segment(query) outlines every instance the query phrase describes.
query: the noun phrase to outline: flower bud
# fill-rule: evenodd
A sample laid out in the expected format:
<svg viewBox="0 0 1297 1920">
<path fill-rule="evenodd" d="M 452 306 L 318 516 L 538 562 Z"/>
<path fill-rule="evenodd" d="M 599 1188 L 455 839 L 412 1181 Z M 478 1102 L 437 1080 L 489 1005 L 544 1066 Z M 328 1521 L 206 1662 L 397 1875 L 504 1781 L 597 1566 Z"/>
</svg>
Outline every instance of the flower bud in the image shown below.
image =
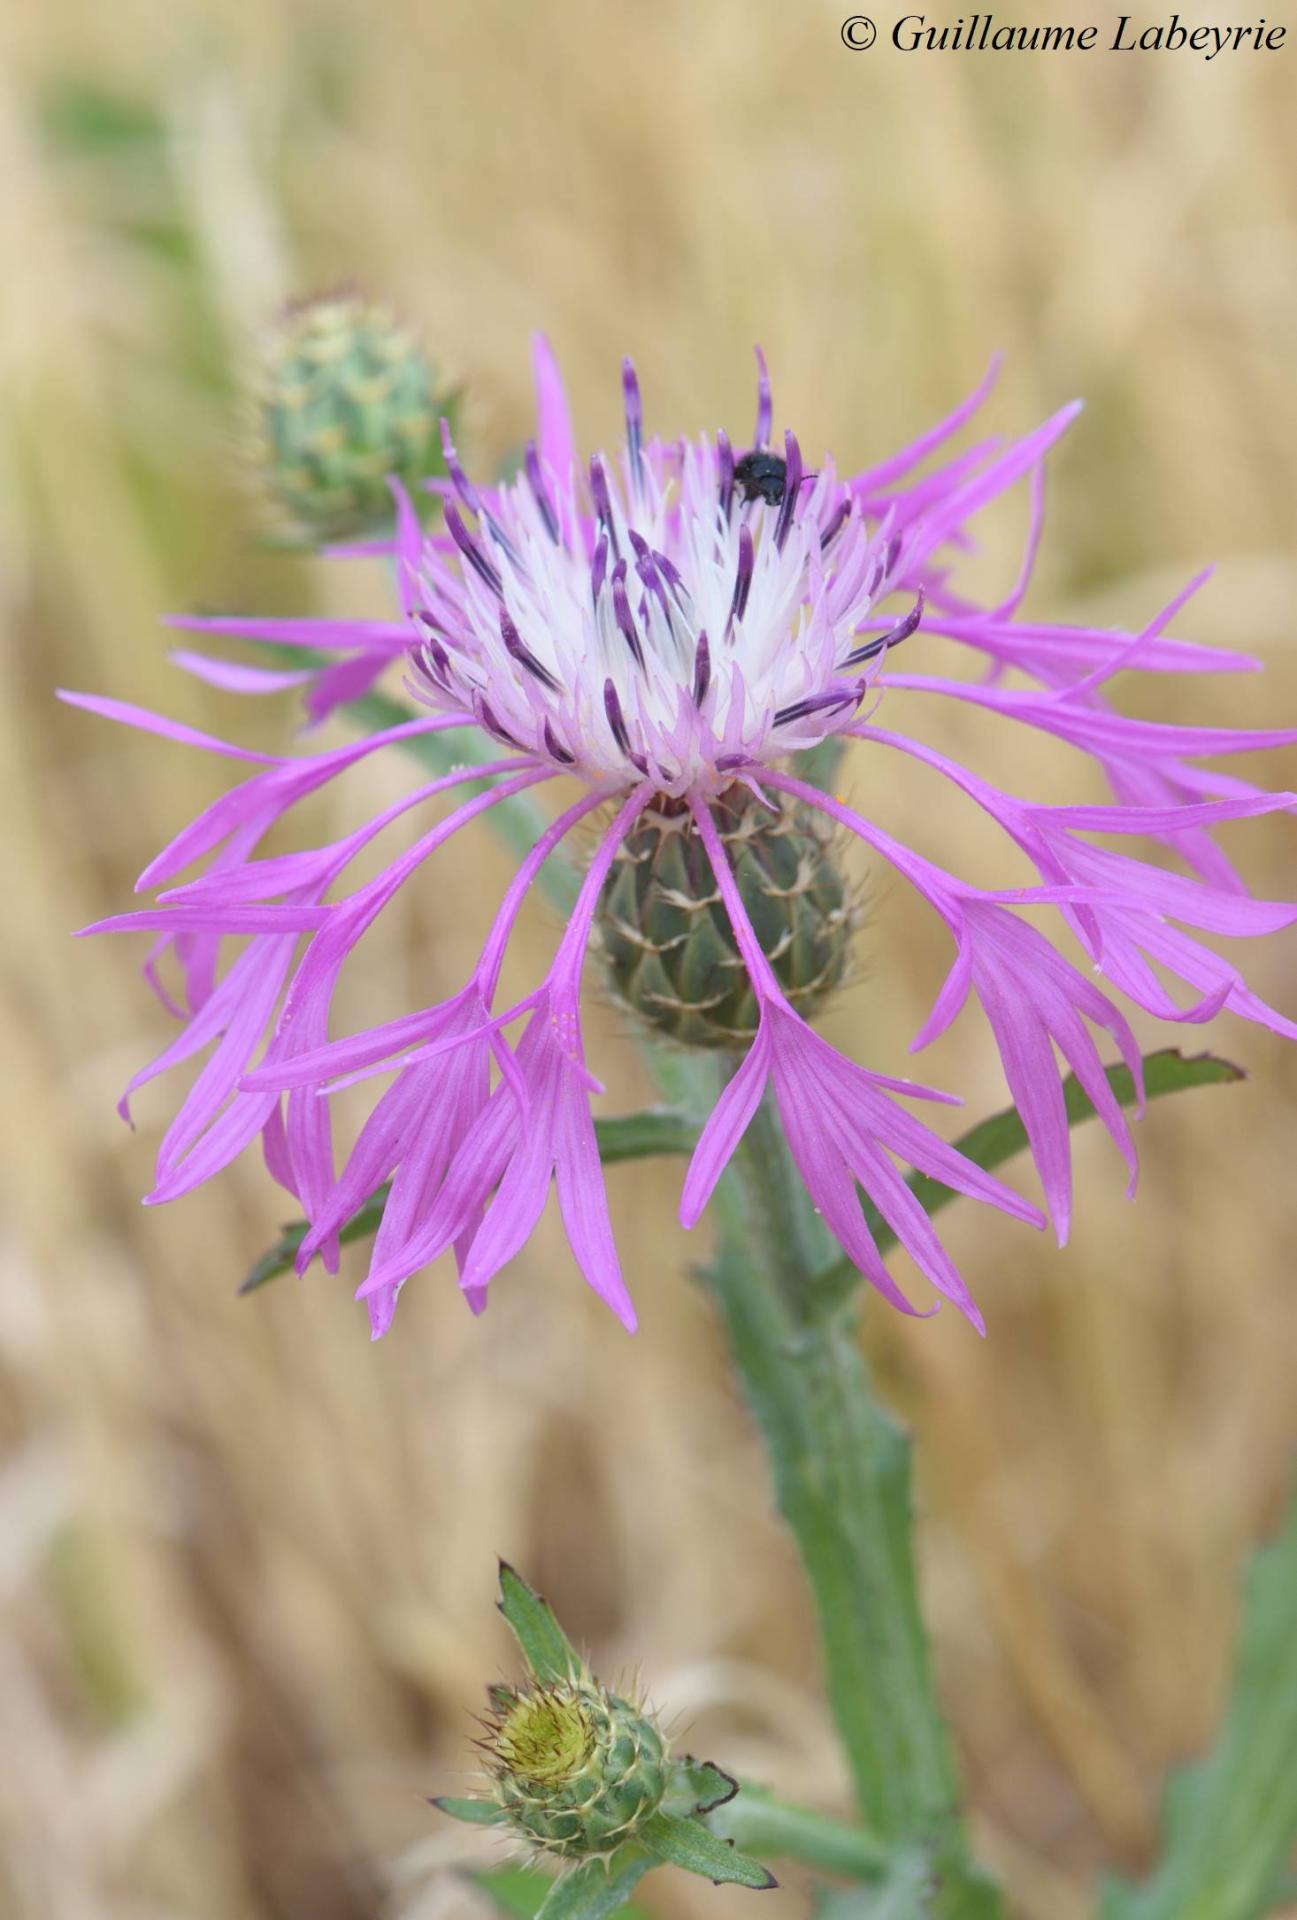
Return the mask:
<svg viewBox="0 0 1297 1920">
<path fill-rule="evenodd" d="M 736 1048 L 746 1045 L 758 1025 L 758 1000 L 738 948 L 703 845 L 686 806 L 668 801 L 644 813 L 618 855 L 601 902 L 597 925 L 602 959 L 616 999 L 654 1027 L 689 1047 Z M 842 980 L 861 915 L 835 859 L 832 828 L 811 808 L 786 799 L 775 813 L 745 788 L 734 785 L 711 809 L 759 941 L 793 1007 L 807 1017 L 820 1007 Z"/>
<path fill-rule="evenodd" d="M 492 1690 L 492 1715 L 484 1744 L 496 1801 L 514 1830 L 537 1848 L 568 1859 L 603 1854 L 634 1835 L 657 1810 L 667 1789 L 669 1766 L 665 1738 L 646 1711 L 609 1692 L 586 1673 L 574 1679 Z"/>
<path fill-rule="evenodd" d="M 337 291 L 286 309 L 268 343 L 256 408 L 257 459 L 274 500 L 297 535 L 314 540 L 346 539 L 390 524 L 394 507 L 386 476 L 393 473 L 413 488 L 427 475 L 444 471 L 438 432 L 438 416 L 447 411 L 449 395 L 440 395 L 431 362 L 416 338 L 385 309 L 352 292 Z"/>
</svg>

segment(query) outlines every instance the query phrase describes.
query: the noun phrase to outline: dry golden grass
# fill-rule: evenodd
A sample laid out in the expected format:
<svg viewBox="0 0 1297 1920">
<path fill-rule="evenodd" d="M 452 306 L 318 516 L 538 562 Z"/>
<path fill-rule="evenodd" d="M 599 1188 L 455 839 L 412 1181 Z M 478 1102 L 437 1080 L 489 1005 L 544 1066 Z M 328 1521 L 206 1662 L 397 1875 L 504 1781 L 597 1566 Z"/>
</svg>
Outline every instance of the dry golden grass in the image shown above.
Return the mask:
<svg viewBox="0 0 1297 1920">
<path fill-rule="evenodd" d="M 4 479 L 0 838 L 5 852 L 4 1286 L 0 1289 L 0 1910 L 33 1920 L 467 1920 L 474 1905 L 451 1869 L 481 1845 L 428 1814 L 423 1793 L 454 1789 L 481 1683 L 510 1657 L 490 1603 L 497 1550 L 534 1573 L 607 1671 L 636 1664 L 697 1745 L 796 1796 L 844 1805 L 800 1577 L 672 1212 L 673 1174 L 613 1175 L 615 1213 L 646 1324 L 633 1343 L 582 1290 L 552 1228 L 535 1241 L 475 1325 L 444 1274 L 408 1290 L 393 1339 L 371 1347 L 346 1287 L 318 1276 L 237 1302 L 233 1286 L 284 1210 L 251 1166 L 161 1214 L 138 1210 L 166 1098 L 143 1097 L 135 1136 L 112 1113 L 119 1086 L 165 1032 L 126 943 L 73 944 L 67 929 L 123 902 L 141 863 L 225 778 L 216 766 L 54 707 L 51 685 L 72 682 L 274 740 L 284 714 L 242 708 L 167 668 L 157 616 L 182 604 L 367 605 L 383 586 L 263 553 L 241 488 L 230 378 L 278 298 L 350 274 L 399 300 L 473 389 L 473 452 L 488 463 L 526 431 L 528 329 L 551 331 L 590 439 L 615 429 L 617 356 L 634 352 L 655 421 L 744 420 L 758 336 L 805 446 L 863 460 L 910 435 L 966 391 L 997 345 L 1009 353 L 995 424 L 1019 430 L 1079 390 L 1092 408 L 1052 468 L 1052 537 L 1031 604 L 1053 616 L 1145 617 L 1207 556 L 1222 567 L 1181 630 L 1263 653 L 1270 677 L 1130 689 L 1131 706 L 1242 723 L 1297 712 L 1292 525 L 1297 506 L 1292 61 L 914 59 L 843 51 L 833 8 L 732 0 L 654 5 L 191 0 L 68 1 L 5 13 L 0 145 L 9 226 L 0 325 Z M 918 1433 L 927 1598 L 982 1845 L 1028 1920 L 1080 1917 L 1097 1862 L 1145 1859 L 1163 1771 L 1207 1735 L 1220 1699 L 1242 1560 L 1275 1511 L 1292 1439 L 1293 1053 L 1258 1030 L 1222 1023 L 1201 1037 L 1246 1063 L 1253 1084 L 1160 1106 L 1142 1130 L 1143 1197 L 1133 1210 L 1107 1144 L 1079 1139 L 1079 1225 L 1068 1251 L 965 1210 L 950 1230 L 992 1326 L 984 1346 L 952 1315 L 917 1327 L 870 1309 L 865 1336 L 881 1378 Z M 475 838 L 375 944 L 362 1002 L 374 1018 L 455 983 L 505 865 Z M 867 973 L 831 1020 L 840 1040 L 895 1071 L 945 959 L 938 935 L 896 888 L 881 891 L 865 944 Z M 980 826 L 908 767 L 880 794 L 861 760 L 854 786 L 951 860 L 987 857 Z M 981 1112 L 1003 1099 L 987 1043 L 970 1018 L 931 1062 Z M 1236 835 L 1259 889 L 1292 892 L 1291 824 L 1271 821 Z M 95 141 L 73 92 L 86 82 L 142 111 L 139 140 Z M 672 1882 L 645 1901 L 660 1915 L 737 1916 L 745 1898 Z M 1074 790 L 1070 756 L 1035 745 L 1009 783 L 1050 796 Z M 619 1106 L 643 1091 L 611 1014 L 591 1034 Z M 1251 962 L 1259 990 L 1294 1009 L 1293 942 L 1271 941 Z M 998 737 L 958 712 L 924 722 L 988 770 Z M 987 578 L 1010 578 L 1021 516 L 993 528 Z M 762 1914 L 805 1912 L 795 1878 Z M 351 818 L 364 777 L 318 818 Z"/>
</svg>

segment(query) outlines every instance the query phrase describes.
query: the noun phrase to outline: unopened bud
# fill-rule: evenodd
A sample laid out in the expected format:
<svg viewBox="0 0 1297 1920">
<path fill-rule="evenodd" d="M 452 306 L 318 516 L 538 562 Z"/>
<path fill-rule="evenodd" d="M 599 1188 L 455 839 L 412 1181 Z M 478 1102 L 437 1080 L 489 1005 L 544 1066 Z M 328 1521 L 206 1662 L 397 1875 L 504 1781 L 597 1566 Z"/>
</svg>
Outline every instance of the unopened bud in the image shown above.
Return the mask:
<svg viewBox="0 0 1297 1920">
<path fill-rule="evenodd" d="M 606 972 L 618 1002 L 684 1045 L 713 1049 L 744 1047 L 758 1025 L 758 1003 L 707 856 L 687 807 L 669 802 L 645 813 L 619 853 L 599 907 L 598 937 Z M 787 799 L 776 814 L 738 785 L 712 804 L 712 813 L 758 939 L 790 1003 L 805 1017 L 815 1012 L 843 980 L 861 914 L 835 858 L 832 828 L 811 808 Z"/>
<path fill-rule="evenodd" d="M 533 1684 L 521 1690 L 492 1689 L 492 1711 L 484 1746 L 496 1800 L 514 1831 L 538 1848 L 568 1859 L 603 1854 L 635 1835 L 659 1808 L 668 1785 L 669 1765 L 665 1738 L 645 1709 L 607 1691 L 587 1673 L 575 1679 Z"/>
<path fill-rule="evenodd" d="M 438 429 L 439 416 L 448 411 L 449 394 L 440 393 L 432 365 L 416 337 L 387 310 L 352 292 L 339 292 L 304 302 L 284 312 L 269 340 L 256 404 L 257 459 L 273 498 L 298 536 L 323 541 L 353 537 L 392 523 L 393 502 L 386 478 L 393 473 L 413 489 L 428 475 L 444 472 Z"/>
</svg>

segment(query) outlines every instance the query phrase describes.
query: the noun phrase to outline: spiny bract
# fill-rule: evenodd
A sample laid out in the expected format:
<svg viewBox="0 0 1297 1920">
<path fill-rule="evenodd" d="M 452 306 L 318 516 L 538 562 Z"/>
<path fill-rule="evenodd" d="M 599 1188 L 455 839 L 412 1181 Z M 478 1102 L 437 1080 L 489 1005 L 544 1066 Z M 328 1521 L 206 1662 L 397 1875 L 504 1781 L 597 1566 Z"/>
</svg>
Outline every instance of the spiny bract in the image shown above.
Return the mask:
<svg viewBox="0 0 1297 1920">
<path fill-rule="evenodd" d="M 390 474 L 415 487 L 428 475 L 444 471 L 437 434 L 438 417 L 448 409 L 427 356 L 414 335 L 387 310 L 354 293 L 335 293 L 291 307 L 282 317 L 268 347 L 257 408 L 257 461 L 277 502 L 300 531 L 314 538 L 345 539 L 391 521 Z"/>
<path fill-rule="evenodd" d="M 596 923 L 604 964 L 617 998 L 651 1025 L 689 1047 L 732 1048 L 745 1046 L 759 1025 L 759 999 L 744 963 L 712 869 L 688 808 L 666 806 L 645 812 L 614 861 Z M 811 1016 L 843 978 L 860 915 L 833 856 L 833 826 L 801 804 L 775 812 L 742 787 L 734 786 L 712 807 L 717 827 L 730 858 L 743 901 L 785 995 L 802 1016 Z"/>
<path fill-rule="evenodd" d="M 496 1798 L 515 1830 L 538 1848 L 569 1859 L 605 1853 L 633 1834 L 658 1809 L 666 1790 L 669 1768 L 666 1742 L 660 1730 L 643 1709 L 604 1689 L 589 1675 L 573 1680 L 516 1689 L 495 1689 L 485 1745 Z"/>
</svg>

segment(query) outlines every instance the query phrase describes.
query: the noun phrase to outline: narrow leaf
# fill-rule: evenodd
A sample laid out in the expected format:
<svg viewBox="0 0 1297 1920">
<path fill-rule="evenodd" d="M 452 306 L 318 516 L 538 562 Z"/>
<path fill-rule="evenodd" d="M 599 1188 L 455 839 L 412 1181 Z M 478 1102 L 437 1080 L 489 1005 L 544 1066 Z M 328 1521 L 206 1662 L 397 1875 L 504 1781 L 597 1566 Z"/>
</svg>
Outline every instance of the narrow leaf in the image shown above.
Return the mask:
<svg viewBox="0 0 1297 1920">
<path fill-rule="evenodd" d="M 691 1153 L 699 1129 L 686 1115 L 671 1108 L 656 1108 L 629 1115 L 596 1119 L 595 1130 L 601 1159 L 605 1165 L 660 1155 Z M 291 1269 L 308 1229 L 304 1219 L 285 1225 L 277 1241 L 260 1257 L 238 1289 L 240 1295 L 255 1291 Z M 338 1236 L 344 1245 L 368 1238 L 377 1232 L 391 1188 L 387 1182 L 343 1225 Z"/>
<path fill-rule="evenodd" d="M 1280 1536 L 1256 1555 L 1246 1585 L 1234 1680 L 1221 1733 L 1211 1754 L 1173 1780 L 1167 1797 L 1165 1854 L 1150 1880 L 1136 1889 L 1113 1882 L 1104 1890 L 1102 1920 L 1256 1920 L 1279 1902 L 1283 1875 L 1297 1836 L 1297 1493 Z"/>
<path fill-rule="evenodd" d="M 780 1801 L 764 1789 L 744 1783 L 737 1795 L 710 1809 L 700 1808 L 712 1833 L 760 1857 L 789 1858 L 853 1880 L 875 1880 L 893 1863 L 889 1850 L 878 1837 L 857 1824 L 850 1824 L 799 1806 Z"/>
<path fill-rule="evenodd" d="M 643 1828 L 643 1841 L 661 1860 L 707 1878 L 717 1885 L 731 1883 L 758 1890 L 773 1888 L 778 1883 L 763 1865 L 741 1853 L 695 1820 L 659 1811 Z"/>
<path fill-rule="evenodd" d="M 646 1873 L 657 1864 L 654 1854 L 630 1842 L 616 1851 L 606 1862 L 599 1859 L 587 1861 L 560 1876 L 551 1886 L 536 1915 L 536 1920 L 600 1920 L 624 1910 L 629 1897 Z"/>
<path fill-rule="evenodd" d="M 1196 1087 L 1231 1083 L 1246 1078 L 1243 1070 L 1232 1063 L 1208 1053 L 1188 1057 L 1173 1048 L 1144 1056 L 1145 1090 L 1149 1100 Z M 1008 1108 L 979 1123 L 953 1142 L 957 1149 L 984 1170 L 993 1170 L 1028 1147 L 1026 1130 L 1016 1108 Z M 822 1311 L 840 1301 L 854 1287 L 855 1270 L 846 1259 L 836 1261 L 812 1283 Z M 907 1181 L 928 1214 L 933 1215 L 959 1197 L 952 1189 L 926 1175 L 912 1174 Z M 1095 1116 L 1093 1104 L 1073 1074 L 1062 1083 L 1069 1125 L 1074 1126 Z M 1126 1108 L 1136 1104 L 1136 1092 L 1129 1068 L 1120 1065 L 1107 1068 L 1107 1078 L 1119 1103 Z M 868 1226 L 883 1254 L 896 1244 L 895 1233 L 866 1197 L 862 1203 Z"/>
<path fill-rule="evenodd" d="M 446 1815 L 469 1824 L 484 1826 L 497 1826 L 505 1823 L 508 1819 L 504 1809 L 491 1800 L 479 1798 L 459 1798 L 440 1796 L 432 1799 L 430 1803 Z"/>
<path fill-rule="evenodd" d="M 501 1592 L 499 1608 L 518 1641 L 529 1667 L 538 1680 L 548 1682 L 573 1678 L 584 1670 L 584 1664 L 569 1642 L 548 1603 L 531 1588 L 507 1562 L 501 1561 L 499 1572 Z"/>
</svg>

